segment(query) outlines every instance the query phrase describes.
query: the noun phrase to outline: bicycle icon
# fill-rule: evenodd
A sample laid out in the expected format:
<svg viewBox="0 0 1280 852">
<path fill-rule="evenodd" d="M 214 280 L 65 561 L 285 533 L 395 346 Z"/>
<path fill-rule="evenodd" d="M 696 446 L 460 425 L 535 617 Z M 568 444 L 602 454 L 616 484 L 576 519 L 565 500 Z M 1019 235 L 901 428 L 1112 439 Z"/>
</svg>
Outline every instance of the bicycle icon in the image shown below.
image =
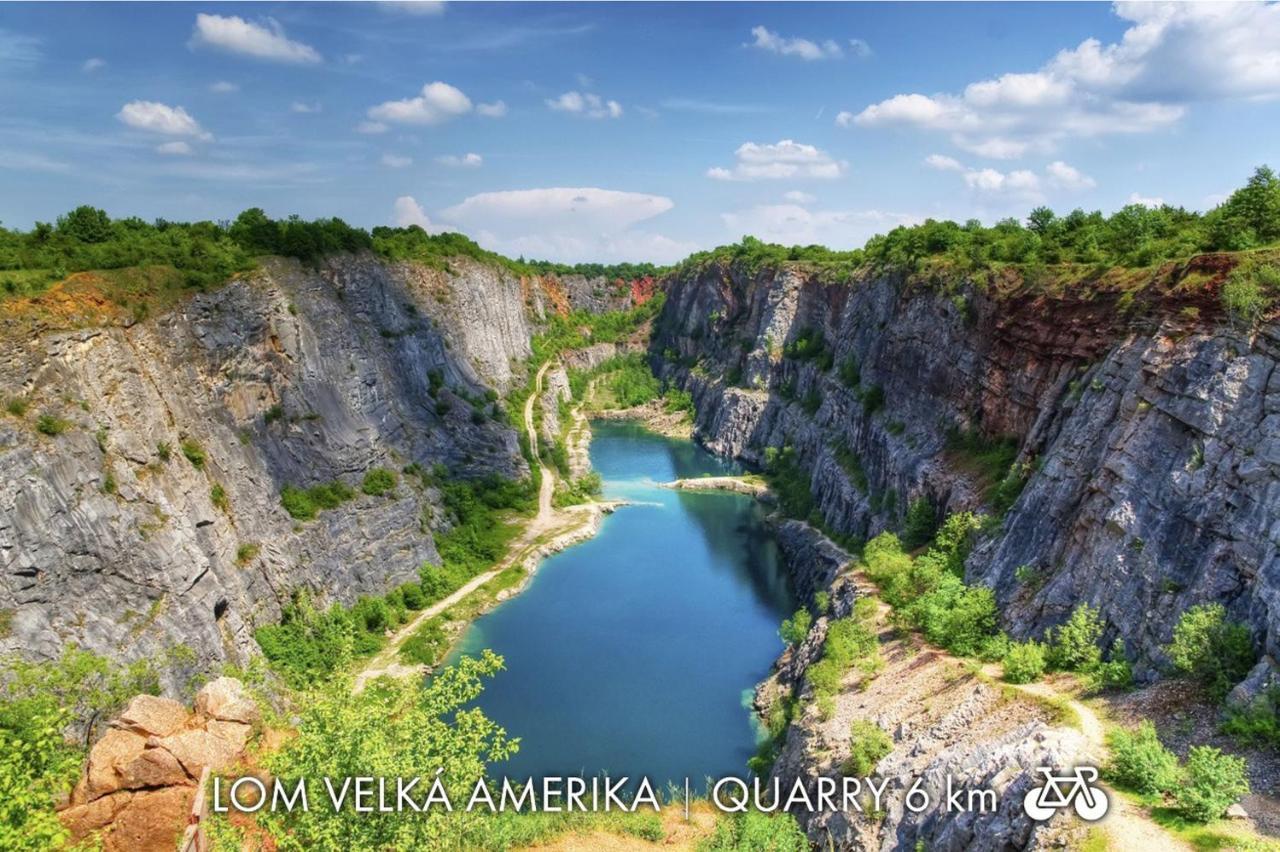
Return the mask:
<svg viewBox="0 0 1280 852">
<path fill-rule="evenodd" d="M 1093 785 L 1099 774 L 1095 767 L 1077 767 L 1072 774 L 1054 775 L 1051 768 L 1040 767 L 1035 771 L 1045 778 L 1045 783 L 1028 791 L 1023 801 L 1023 807 L 1028 816 L 1037 821 L 1048 820 L 1058 809 L 1071 805 L 1081 819 L 1091 822 L 1099 819 L 1106 814 L 1110 803 L 1104 790 Z"/>
</svg>

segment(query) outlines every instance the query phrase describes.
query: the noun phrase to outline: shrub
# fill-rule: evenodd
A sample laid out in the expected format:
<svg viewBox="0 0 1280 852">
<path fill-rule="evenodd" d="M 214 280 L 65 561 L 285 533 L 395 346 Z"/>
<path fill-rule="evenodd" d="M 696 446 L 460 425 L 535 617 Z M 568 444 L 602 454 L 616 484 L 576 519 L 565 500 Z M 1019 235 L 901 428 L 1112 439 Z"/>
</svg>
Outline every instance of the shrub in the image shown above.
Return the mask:
<svg viewBox="0 0 1280 852">
<path fill-rule="evenodd" d="M 796 611 L 793 616 L 783 621 L 780 628 L 779 633 L 783 641 L 789 646 L 797 646 L 802 643 L 807 636 L 812 623 L 812 617 L 807 609 L 801 608 Z"/>
<path fill-rule="evenodd" d="M 1250 792 L 1245 761 L 1241 758 L 1224 754 L 1218 749 L 1207 746 L 1193 746 L 1189 751 L 1186 766 L 1186 781 L 1173 790 L 1176 810 L 1184 817 L 1195 822 L 1206 822 L 1221 817 L 1228 807 Z"/>
<path fill-rule="evenodd" d="M 1227 621 L 1225 610 L 1220 604 L 1201 604 L 1190 608 L 1182 613 L 1175 627 L 1171 644 L 1166 649 L 1172 662 L 1178 670 L 1200 681 L 1216 699 L 1223 699 L 1232 687 L 1246 676 L 1256 661 L 1249 629 L 1244 625 Z"/>
<path fill-rule="evenodd" d="M 717 821 L 713 834 L 699 843 L 697 852 L 809 852 L 810 843 L 793 816 L 787 812 L 765 813 L 752 809 L 744 812 L 721 816 Z"/>
<path fill-rule="evenodd" d="M 236 556 L 236 561 L 240 564 L 246 564 L 257 556 L 260 551 L 260 546 L 256 543 L 243 543 L 238 546 Z"/>
<path fill-rule="evenodd" d="M 407 664 L 434 665 L 444 653 L 448 645 L 448 639 L 443 628 L 444 620 L 440 615 L 425 622 L 401 645 L 398 654 L 400 659 Z"/>
<path fill-rule="evenodd" d="M 171 445 L 167 442 L 162 441 L 157 443 L 156 450 L 157 456 L 161 461 L 166 463 L 170 460 L 172 452 Z"/>
<path fill-rule="evenodd" d="M 1046 666 L 1046 647 L 1042 642 L 1028 641 L 1023 643 L 1011 642 L 1003 660 L 1003 677 L 1006 682 L 1016 684 L 1028 683 L 1039 679 L 1044 673 Z"/>
<path fill-rule="evenodd" d="M 323 483 L 303 489 L 287 484 L 281 491 L 281 503 L 293 518 L 300 520 L 311 520 L 322 510 L 335 508 L 355 496 L 355 492 L 339 479 L 328 483 Z"/>
<path fill-rule="evenodd" d="M 910 503 L 906 515 L 903 531 L 903 544 L 910 550 L 930 542 L 938 528 L 938 523 L 933 503 L 926 497 L 922 496 Z"/>
<path fill-rule="evenodd" d="M 213 505 L 226 513 L 230 508 L 229 499 L 224 488 L 221 484 L 216 483 L 211 487 L 210 494 L 210 499 Z"/>
<path fill-rule="evenodd" d="M 1172 791 L 1179 785 L 1181 778 L 1177 757 L 1160 742 L 1154 725 L 1146 719 L 1134 730 L 1115 729 L 1108 737 L 1111 757 L 1106 773 L 1118 783 L 1145 795 L 1158 795 Z"/>
<path fill-rule="evenodd" d="M 874 771 L 880 760 L 893 750 L 893 742 L 890 736 L 873 722 L 865 720 L 856 720 L 851 724 L 850 755 L 842 765 L 842 772 L 845 776 L 860 777 L 869 777 Z"/>
<path fill-rule="evenodd" d="M 1267 285 L 1274 287 L 1277 276 L 1274 267 L 1265 267 L 1258 269 L 1242 266 L 1233 270 L 1221 290 L 1221 298 L 1224 308 L 1232 318 L 1246 324 L 1254 324 L 1271 305 L 1272 296 Z"/>
<path fill-rule="evenodd" d="M 409 582 L 400 587 L 401 595 L 401 599 L 407 610 L 416 611 L 423 609 L 426 605 L 426 600 L 420 584 L 416 582 Z"/>
<path fill-rule="evenodd" d="M 28 409 L 29 405 L 27 401 L 20 397 L 14 397 L 9 400 L 6 407 L 8 413 L 16 417 L 23 417 Z"/>
<path fill-rule="evenodd" d="M 180 447 L 183 454 L 193 466 L 198 469 L 202 469 L 206 461 L 206 454 L 201 444 L 194 439 L 186 439 L 181 442 Z"/>
<path fill-rule="evenodd" d="M 71 424 L 66 420 L 47 413 L 39 416 L 36 422 L 36 428 L 38 432 L 51 437 L 60 435 L 68 429 Z"/>
<path fill-rule="evenodd" d="M 864 414 L 869 417 L 881 409 L 885 403 L 885 394 L 882 387 L 877 385 L 870 388 L 863 392 L 861 398 Z"/>
<path fill-rule="evenodd" d="M 384 468 L 379 467 L 370 470 L 365 474 L 362 484 L 362 491 L 366 494 L 372 496 L 381 496 L 394 489 L 398 482 L 398 477 L 394 472 Z"/>
<path fill-rule="evenodd" d="M 1127 658 L 1123 640 L 1117 636 L 1113 643 L 1108 660 L 1099 664 L 1094 674 L 1100 687 L 1104 689 L 1127 689 L 1132 685 L 1133 675 L 1131 665 Z"/>
<path fill-rule="evenodd" d="M 1078 606 L 1065 623 L 1052 630 L 1047 660 L 1050 667 L 1056 670 L 1086 672 L 1094 670 L 1101 661 L 1101 650 L 1098 643 L 1103 631 L 1103 626 L 1098 610 L 1086 603 Z"/>
</svg>

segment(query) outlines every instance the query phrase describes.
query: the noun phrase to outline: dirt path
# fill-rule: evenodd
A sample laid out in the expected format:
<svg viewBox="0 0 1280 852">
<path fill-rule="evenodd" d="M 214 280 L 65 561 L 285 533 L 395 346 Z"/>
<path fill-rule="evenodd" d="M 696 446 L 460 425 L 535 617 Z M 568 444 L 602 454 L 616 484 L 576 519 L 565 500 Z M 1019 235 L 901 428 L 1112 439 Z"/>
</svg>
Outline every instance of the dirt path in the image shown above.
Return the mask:
<svg viewBox="0 0 1280 852">
<path fill-rule="evenodd" d="M 354 689 L 358 693 L 369 680 L 384 675 L 399 677 L 421 673 L 426 667 L 401 663 L 397 657 L 401 645 L 417 631 L 421 625 L 457 604 L 511 566 L 538 559 L 541 555 L 582 539 L 589 525 L 598 521 L 599 514 L 614 505 L 600 503 L 577 505 L 558 510 L 552 505 L 557 480 L 555 472 L 541 462 L 538 452 L 538 437 L 534 422 L 534 407 L 541 394 L 545 374 L 554 362 L 548 361 L 539 370 L 535 378 L 534 390 L 525 403 L 523 416 L 532 456 L 537 462 L 540 472 L 540 483 L 537 513 L 526 524 L 509 548 L 507 556 L 489 570 L 473 578 L 450 595 L 418 612 L 414 618 L 394 633 L 381 651 L 369 660 L 355 678 Z"/>
</svg>

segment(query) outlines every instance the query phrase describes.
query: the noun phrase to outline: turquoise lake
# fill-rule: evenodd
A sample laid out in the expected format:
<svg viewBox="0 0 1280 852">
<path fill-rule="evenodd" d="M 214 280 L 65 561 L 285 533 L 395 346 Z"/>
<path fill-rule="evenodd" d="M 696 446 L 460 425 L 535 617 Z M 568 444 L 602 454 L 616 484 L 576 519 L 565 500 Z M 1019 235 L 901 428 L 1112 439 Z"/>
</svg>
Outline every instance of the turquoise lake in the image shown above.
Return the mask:
<svg viewBox="0 0 1280 852">
<path fill-rule="evenodd" d="M 727 493 L 679 492 L 657 486 L 673 479 L 740 472 L 688 441 L 663 438 L 630 423 L 593 422 L 592 466 L 603 475 L 605 496 L 633 501 L 605 519 L 598 536 L 544 560 L 527 589 L 474 622 L 452 657 L 489 648 L 505 657 L 506 669 L 489 681 L 478 706 L 522 742 L 517 756 L 494 768 L 494 775 L 515 778 L 567 775 L 647 776 L 658 788 L 687 778 L 698 788 L 706 777 L 744 776 L 758 737 L 747 700 L 782 648 L 777 626 L 794 608 L 794 600 L 758 503 L 748 497 Z"/>
</svg>

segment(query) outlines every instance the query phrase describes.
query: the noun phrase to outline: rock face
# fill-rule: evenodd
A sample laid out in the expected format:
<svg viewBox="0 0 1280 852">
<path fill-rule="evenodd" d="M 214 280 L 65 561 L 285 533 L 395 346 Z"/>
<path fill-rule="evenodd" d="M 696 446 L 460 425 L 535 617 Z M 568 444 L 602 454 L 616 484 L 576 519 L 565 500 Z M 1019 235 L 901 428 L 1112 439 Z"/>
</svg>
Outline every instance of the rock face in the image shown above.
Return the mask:
<svg viewBox="0 0 1280 852">
<path fill-rule="evenodd" d="M 631 289 L 570 278 L 518 278 L 496 267 L 458 258 L 444 271 L 362 255 L 334 257 L 312 270 L 291 261 L 266 260 L 259 271 L 188 300 L 165 315 L 129 325 L 11 333 L 0 366 L 0 399 L 26 401 L 25 415 L 0 414 L 0 652 L 55 657 L 68 642 L 123 660 L 159 658 L 180 643 L 196 651 L 190 667 L 204 670 L 223 660 L 241 661 L 253 650 L 252 628 L 274 620 L 295 591 L 306 588 L 322 601 L 349 601 L 415 579 L 420 565 L 439 563 L 430 532 L 440 517 L 438 495 L 406 476 L 389 496 L 359 494 L 360 479 L 372 468 L 445 465 L 454 475 L 528 475 L 514 432 L 486 397 L 524 381 L 531 336 L 552 312 L 631 306 Z M 294 521 L 280 504 L 284 485 L 309 486 L 337 479 L 353 487 L 357 497 L 306 522 Z"/>
<path fill-rule="evenodd" d="M 258 708 L 239 681 L 224 677 L 207 684 L 197 695 L 194 714 L 173 700 L 144 695 L 136 696 L 91 749 L 84 774 L 59 816 L 77 842 L 99 831 L 105 852 L 170 852 L 185 825 L 204 768 L 217 772 L 230 768 L 242 759 L 253 725 L 259 721 Z"/>
<path fill-rule="evenodd" d="M 1180 611 L 1198 602 L 1220 601 L 1234 619 L 1249 623 L 1262 650 L 1273 658 L 1280 649 L 1280 526 L 1280 328 L 1268 323 L 1248 333 L 1222 319 L 1215 291 L 1231 267 L 1230 258 L 1209 256 L 1186 267 L 1168 266 L 1139 282 L 1084 281 L 1054 288 L 924 284 L 886 273 L 832 283 L 795 265 L 760 272 L 715 263 L 673 279 L 650 353 L 657 372 L 694 394 L 698 436 L 711 450 L 761 465 L 768 449 L 789 446 L 825 523 L 841 533 L 863 538 L 901 524 L 910 502 L 927 498 L 938 513 L 982 508 L 995 489 L 949 436 L 965 432 L 1014 442 L 1028 481 L 997 532 L 984 538 L 967 562 L 968 580 L 995 588 L 1007 629 L 1021 639 L 1060 622 L 1082 601 L 1099 607 L 1107 623 L 1106 643 L 1121 637 L 1141 676 L 1154 673 Z M 822 334 L 826 355 L 805 357 L 794 345 L 808 331 Z M 1026 565 L 1037 582 L 1018 582 L 1018 568 Z"/>
</svg>

